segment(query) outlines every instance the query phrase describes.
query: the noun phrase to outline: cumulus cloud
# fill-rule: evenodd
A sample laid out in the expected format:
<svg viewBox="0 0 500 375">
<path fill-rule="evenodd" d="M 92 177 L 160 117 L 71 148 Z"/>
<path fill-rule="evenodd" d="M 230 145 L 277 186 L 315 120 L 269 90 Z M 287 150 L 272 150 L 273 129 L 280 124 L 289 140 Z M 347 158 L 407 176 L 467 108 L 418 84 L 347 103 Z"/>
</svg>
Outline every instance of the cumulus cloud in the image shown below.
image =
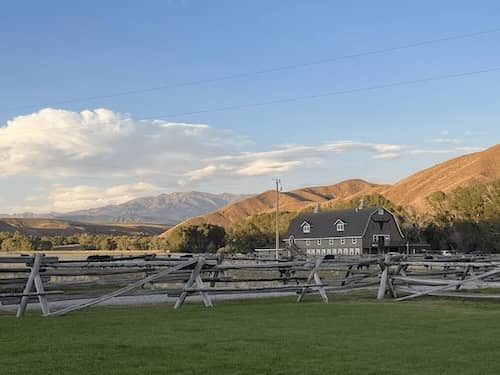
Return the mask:
<svg viewBox="0 0 500 375">
<path fill-rule="evenodd" d="M 263 151 L 238 151 L 251 144 L 248 139 L 227 130 L 214 128 L 206 124 L 177 123 L 161 120 L 135 120 L 128 115 L 113 112 L 106 109 L 87 110 L 79 112 L 47 108 L 29 115 L 19 116 L 7 122 L 5 127 L 0 128 L 0 176 L 24 174 L 51 178 L 76 177 L 124 178 L 151 181 L 164 185 L 182 186 L 187 181 L 196 181 L 223 175 L 255 176 L 285 172 L 312 162 L 317 163 L 332 155 L 353 151 L 365 151 L 373 153 L 376 158 L 395 158 L 403 148 L 399 145 L 367 143 L 351 141 L 341 141 L 329 142 L 318 145 L 295 145 L 279 146 Z"/>
<path fill-rule="evenodd" d="M 17 117 L 7 123 L 5 127 L 0 127 L 0 176 L 23 174 L 53 177 L 70 176 L 138 176 L 146 176 L 161 172 L 173 176 L 184 174 L 186 167 L 198 166 L 200 159 L 218 155 L 222 146 L 227 147 L 230 141 L 241 142 L 243 137 L 238 137 L 227 130 L 216 129 L 204 124 L 195 124 L 175 123 L 157 120 L 145 121 L 135 121 L 130 116 L 116 113 L 106 109 L 76 112 L 48 108 L 32 114 Z"/>
</svg>

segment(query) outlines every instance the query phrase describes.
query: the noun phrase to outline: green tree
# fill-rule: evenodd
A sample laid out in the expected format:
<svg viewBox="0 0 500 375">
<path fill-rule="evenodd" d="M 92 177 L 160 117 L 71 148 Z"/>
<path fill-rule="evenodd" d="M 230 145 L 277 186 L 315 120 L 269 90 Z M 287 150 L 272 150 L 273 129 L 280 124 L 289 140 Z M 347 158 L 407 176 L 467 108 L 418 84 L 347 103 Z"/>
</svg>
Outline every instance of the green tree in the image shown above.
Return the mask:
<svg viewBox="0 0 500 375">
<path fill-rule="evenodd" d="M 7 238 L 2 241 L 1 248 L 2 251 L 29 251 L 33 249 L 32 244 L 29 238 L 23 235 L 18 232 L 11 236 Z"/>
</svg>

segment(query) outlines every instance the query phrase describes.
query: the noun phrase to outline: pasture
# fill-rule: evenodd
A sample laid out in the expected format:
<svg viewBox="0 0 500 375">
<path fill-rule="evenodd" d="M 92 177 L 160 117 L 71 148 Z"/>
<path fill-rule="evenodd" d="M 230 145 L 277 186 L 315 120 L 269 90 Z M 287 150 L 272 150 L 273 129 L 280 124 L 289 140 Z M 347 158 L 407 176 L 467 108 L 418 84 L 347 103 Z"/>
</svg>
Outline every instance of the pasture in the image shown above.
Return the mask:
<svg viewBox="0 0 500 375">
<path fill-rule="evenodd" d="M 11 314 L 0 314 L 0 373 L 5 375 L 34 373 L 43 374 L 345 374 L 500 374 L 498 350 L 500 346 L 500 303 L 429 298 L 400 303 L 373 301 L 373 295 L 359 294 L 343 297 L 337 295 L 326 305 L 315 295 L 298 305 L 293 297 L 219 302 L 212 310 L 197 304 L 186 304 L 181 310 L 174 310 L 171 305 L 120 307 L 98 307 L 55 318 L 42 318 L 36 310 L 22 319 L 17 319 Z"/>
</svg>

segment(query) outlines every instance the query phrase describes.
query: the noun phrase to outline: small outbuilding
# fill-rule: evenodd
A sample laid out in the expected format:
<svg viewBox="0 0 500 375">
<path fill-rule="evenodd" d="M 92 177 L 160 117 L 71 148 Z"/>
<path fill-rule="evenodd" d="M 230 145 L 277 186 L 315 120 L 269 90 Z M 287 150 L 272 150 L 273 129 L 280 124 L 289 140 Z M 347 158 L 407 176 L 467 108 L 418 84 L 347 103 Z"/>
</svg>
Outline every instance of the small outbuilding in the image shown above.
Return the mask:
<svg viewBox="0 0 500 375">
<path fill-rule="evenodd" d="M 395 215 L 383 207 L 346 209 L 333 211 L 316 211 L 300 214 L 291 221 L 285 240 L 290 246 L 294 246 L 310 256 L 375 254 L 385 252 L 398 251 L 405 247 L 404 236 L 400 228 Z"/>
</svg>

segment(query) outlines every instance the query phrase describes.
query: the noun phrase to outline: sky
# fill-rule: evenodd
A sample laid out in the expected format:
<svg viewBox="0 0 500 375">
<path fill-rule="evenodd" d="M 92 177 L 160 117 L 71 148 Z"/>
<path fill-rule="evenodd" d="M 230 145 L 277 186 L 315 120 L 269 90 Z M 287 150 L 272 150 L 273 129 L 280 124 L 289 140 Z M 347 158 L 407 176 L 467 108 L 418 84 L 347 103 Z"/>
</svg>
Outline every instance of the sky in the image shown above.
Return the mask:
<svg viewBox="0 0 500 375">
<path fill-rule="evenodd" d="M 334 184 L 345 179 L 360 178 L 377 183 L 393 183 L 414 172 L 462 154 L 484 149 L 499 142 L 500 34 L 499 5 L 497 1 L 288 1 L 91 1 L 73 2 L 48 0 L 3 2 L 0 15 L 0 213 L 63 212 L 120 203 L 138 197 L 178 191 L 256 193 L 273 188 L 273 178 L 281 178 L 285 191 L 305 186 Z"/>
</svg>

